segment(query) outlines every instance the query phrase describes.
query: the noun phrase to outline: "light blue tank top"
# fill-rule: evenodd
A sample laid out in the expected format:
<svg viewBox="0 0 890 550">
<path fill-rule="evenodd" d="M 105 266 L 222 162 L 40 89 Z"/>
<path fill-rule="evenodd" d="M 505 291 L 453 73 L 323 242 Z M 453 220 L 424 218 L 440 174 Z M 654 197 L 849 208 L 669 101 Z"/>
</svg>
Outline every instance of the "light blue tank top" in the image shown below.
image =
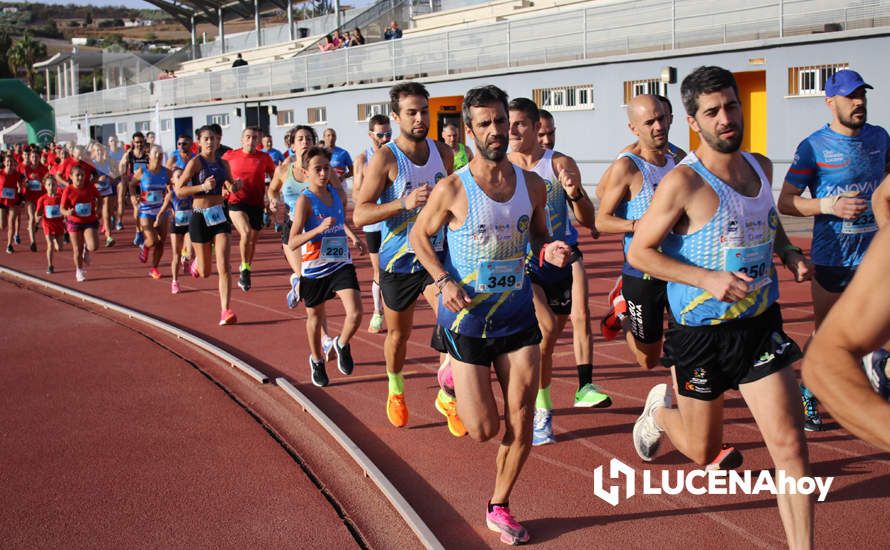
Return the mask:
<svg viewBox="0 0 890 550">
<path fill-rule="evenodd" d="M 283 184 L 281 192 L 285 203 L 289 210 L 291 218 L 292 218 L 297 198 L 306 190 L 308 186 L 306 183 L 298 181 L 293 174 L 293 164 L 287 167 L 287 175 Z"/>
<path fill-rule="evenodd" d="M 143 214 L 156 215 L 160 209 L 163 202 L 169 180 L 167 170 L 163 167 L 156 173 L 152 173 L 146 166 L 142 171 L 140 182 L 140 194 L 139 212 Z"/>
</svg>

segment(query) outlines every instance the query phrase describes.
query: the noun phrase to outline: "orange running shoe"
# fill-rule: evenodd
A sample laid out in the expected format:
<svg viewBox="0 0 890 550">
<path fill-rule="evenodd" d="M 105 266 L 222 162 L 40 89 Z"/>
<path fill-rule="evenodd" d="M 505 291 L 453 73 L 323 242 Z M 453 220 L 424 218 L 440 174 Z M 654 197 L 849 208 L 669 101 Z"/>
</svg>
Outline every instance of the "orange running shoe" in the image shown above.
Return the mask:
<svg viewBox="0 0 890 550">
<path fill-rule="evenodd" d="M 447 422 L 450 433 L 456 437 L 462 437 L 467 435 L 467 431 L 457 413 L 456 403 L 455 399 L 447 395 L 444 391 L 440 390 L 435 401 L 435 406 L 438 411 L 447 418 Z"/>
<path fill-rule="evenodd" d="M 404 394 L 399 394 L 389 393 L 387 401 L 387 416 L 390 422 L 396 427 L 403 427 L 407 425 L 408 421 L 408 410 L 405 401 Z"/>
</svg>

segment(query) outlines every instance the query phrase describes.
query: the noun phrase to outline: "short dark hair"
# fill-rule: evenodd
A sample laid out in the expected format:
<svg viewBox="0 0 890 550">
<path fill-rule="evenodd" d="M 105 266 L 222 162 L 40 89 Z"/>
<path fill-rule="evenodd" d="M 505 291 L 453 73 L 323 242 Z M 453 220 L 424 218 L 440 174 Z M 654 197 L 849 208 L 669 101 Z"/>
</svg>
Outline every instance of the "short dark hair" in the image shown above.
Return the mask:
<svg viewBox="0 0 890 550">
<path fill-rule="evenodd" d="M 534 122 L 538 122 L 540 119 L 540 113 L 536 104 L 531 100 L 525 97 L 515 98 L 508 103 L 508 111 L 518 111 L 523 113 Z"/>
<path fill-rule="evenodd" d="M 319 146 L 312 146 L 303 152 L 301 162 L 303 169 L 308 168 L 310 162 L 312 158 L 319 156 L 323 157 L 330 161 L 332 157 L 330 153 L 326 148 Z"/>
<path fill-rule="evenodd" d="M 370 117 L 368 124 L 368 130 L 373 132 L 374 126 L 379 125 L 385 125 L 390 123 L 389 118 L 382 114 L 378 114 Z"/>
<path fill-rule="evenodd" d="M 689 116 L 695 116 L 699 106 L 698 99 L 700 95 L 713 93 L 728 88 L 732 88 L 738 98 L 738 88 L 733 73 L 723 68 L 715 66 L 701 66 L 685 77 L 681 85 L 681 94 L 684 107 Z"/>
<path fill-rule="evenodd" d="M 428 100 L 429 98 L 429 93 L 423 84 L 415 82 L 405 82 L 394 85 L 389 92 L 390 98 L 390 105 L 391 111 L 398 114 L 399 112 L 399 101 L 402 96 L 421 96 Z"/>
<path fill-rule="evenodd" d="M 673 113 L 673 109 L 671 101 L 665 96 L 656 94 L 655 97 L 661 102 L 667 106 L 668 112 L 668 113 L 672 115 Z"/>
<path fill-rule="evenodd" d="M 195 133 L 196 133 L 196 137 L 200 138 L 204 133 L 207 133 L 216 134 L 216 133 L 213 128 L 212 125 L 205 125 L 198 128 Z"/>
<path fill-rule="evenodd" d="M 137 138 L 137 137 L 140 138 L 145 139 L 145 137 L 143 133 L 139 131 L 137 131 L 133 133 L 131 137 L 131 141 Z"/>
<path fill-rule="evenodd" d="M 466 124 L 471 127 L 471 121 L 470 108 L 486 106 L 495 103 L 499 103 L 503 106 L 505 114 L 508 112 L 508 94 L 494 85 L 486 85 L 471 89 L 465 94 L 462 106 L 462 115 Z"/>
<path fill-rule="evenodd" d="M 219 124 L 215 123 L 211 123 L 213 124 L 208 125 L 211 131 L 215 134 L 221 137 L 223 133 L 222 128 Z"/>
<path fill-rule="evenodd" d="M 554 119 L 553 115 L 547 110 L 545 109 L 539 109 L 539 119 L 553 121 Z"/>
</svg>

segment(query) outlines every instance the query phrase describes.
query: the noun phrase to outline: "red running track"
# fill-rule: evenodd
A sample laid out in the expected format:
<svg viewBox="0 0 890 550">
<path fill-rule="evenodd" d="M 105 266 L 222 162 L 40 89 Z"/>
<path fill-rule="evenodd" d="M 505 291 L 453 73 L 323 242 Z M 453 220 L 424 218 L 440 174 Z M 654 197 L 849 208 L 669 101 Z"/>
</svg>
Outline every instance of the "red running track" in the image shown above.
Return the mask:
<svg viewBox="0 0 890 550">
<path fill-rule="evenodd" d="M 235 353 L 269 376 L 284 376 L 298 385 L 371 457 L 420 514 L 446 547 L 482 548 L 501 544 L 484 526 L 484 506 L 492 487 L 497 441 L 481 444 L 451 436 L 435 407 L 437 355 L 427 345 L 435 319 L 426 306 L 419 307 L 408 352 L 406 394 L 411 416 L 407 429 L 392 428 L 385 416 L 386 381 L 382 354 L 383 336 L 360 331 L 353 342 L 357 372 L 345 378 L 329 365 L 332 384 L 323 390 L 310 385 L 302 308 L 288 311 L 284 301 L 289 273 L 275 233 L 264 231 L 254 264 L 253 288 L 249 293 L 233 290 L 233 306 L 241 322 L 237 326 L 219 327 L 215 277 L 207 280 L 182 279 L 184 293 L 170 296 L 168 268 L 161 268 L 166 277 L 160 281 L 149 280 L 146 268 L 137 262 L 134 247 L 121 246 L 96 253 L 87 283 L 75 284 L 69 258 L 58 259 L 56 275 L 44 275 L 43 254 L 19 252 L 1 259 L 5 265 L 58 282 L 170 321 Z M 532 534 L 532 542 L 555 547 L 674 547 L 684 544 L 699 547 L 782 547 L 784 536 L 772 495 L 636 496 L 614 508 L 593 496 L 593 470 L 615 457 L 638 469 L 644 467 L 632 449 L 630 431 L 651 385 L 670 380 L 667 369 L 644 371 L 635 365 L 623 341 L 605 342 L 596 335 L 594 378 L 614 399 L 611 409 L 572 409 L 576 378 L 569 333 L 564 334 L 555 357 L 553 395 L 557 444 L 534 449 L 512 496 L 511 508 Z M 828 418 L 829 431 L 807 435 L 814 475 L 836 477 L 827 501 L 816 506 L 817 544 L 882 547 L 885 536 L 873 527 L 890 501 L 890 457 L 851 437 Z M 586 239 L 581 243 L 591 288 L 590 302 L 595 328 L 605 309 L 605 297 L 620 269 L 620 246 L 616 238 Z M 737 391 L 727 394 L 725 438 L 743 452 L 747 469 L 767 469 L 772 466 L 753 421 Z M 809 286 L 794 284 L 780 268 L 785 330 L 802 345 L 813 328 Z M 392 547 L 413 543 L 404 529 L 398 530 L 384 509 L 365 515 L 346 504 L 345 513 L 356 516 L 357 529 L 375 546 Z M 649 467 L 660 479 L 660 471 L 693 468 L 667 442 Z M 331 328 L 338 329 L 343 315 L 334 303 L 329 309 Z M 368 288 L 369 270 L 366 259 L 356 262 L 364 288 Z M 348 484 L 333 494 L 339 500 L 350 500 Z M 312 423 L 306 417 L 294 414 L 293 424 Z M 371 311 L 370 296 L 364 295 L 365 311 Z M 233 267 L 238 252 L 233 243 Z"/>
</svg>

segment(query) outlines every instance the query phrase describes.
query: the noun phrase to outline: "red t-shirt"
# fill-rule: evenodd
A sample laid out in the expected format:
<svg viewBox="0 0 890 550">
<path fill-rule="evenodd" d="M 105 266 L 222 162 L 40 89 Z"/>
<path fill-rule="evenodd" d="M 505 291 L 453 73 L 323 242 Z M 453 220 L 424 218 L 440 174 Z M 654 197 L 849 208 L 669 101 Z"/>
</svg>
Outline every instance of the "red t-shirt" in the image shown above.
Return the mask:
<svg viewBox="0 0 890 550">
<path fill-rule="evenodd" d="M 47 153 L 46 154 L 46 165 L 49 166 L 54 166 L 55 164 L 55 160 L 56 160 L 58 156 L 54 150 L 52 150 Z"/>
<path fill-rule="evenodd" d="M 8 173 L 0 169 L 0 204 L 7 207 L 15 206 L 22 192 L 21 185 L 22 177 L 20 173 L 14 170 Z"/>
<path fill-rule="evenodd" d="M 71 222 L 83 224 L 94 223 L 97 219 L 97 201 L 100 197 L 99 192 L 94 185 L 85 185 L 79 189 L 73 185 L 69 185 L 63 190 L 61 198 L 61 205 L 63 209 L 71 209 L 76 210 L 68 218 Z M 77 210 L 81 210 L 78 214 Z"/>
<path fill-rule="evenodd" d="M 26 200 L 34 202 L 45 192 L 43 185 L 43 179 L 47 171 L 42 165 L 38 164 L 34 166 L 30 166 L 23 164 L 18 167 L 25 180 L 23 184 L 26 188 Z M 39 185 L 34 183 L 36 181 Z"/>
<path fill-rule="evenodd" d="M 235 193 L 229 195 L 227 200 L 231 203 L 241 203 L 254 206 L 264 206 L 265 176 L 274 174 L 276 167 L 270 156 L 264 152 L 256 151 L 248 154 L 241 149 L 233 150 L 225 153 L 222 158 L 229 163 L 231 176 L 234 180 L 238 179 L 242 180 L 242 187 Z"/>
<path fill-rule="evenodd" d="M 64 219 L 61 214 L 61 196 L 58 192 L 52 196 L 44 194 L 37 200 L 36 207 L 37 212 L 42 218 L 42 224 L 44 229 L 44 233 L 50 235 L 59 235 L 64 233 Z"/>
</svg>

